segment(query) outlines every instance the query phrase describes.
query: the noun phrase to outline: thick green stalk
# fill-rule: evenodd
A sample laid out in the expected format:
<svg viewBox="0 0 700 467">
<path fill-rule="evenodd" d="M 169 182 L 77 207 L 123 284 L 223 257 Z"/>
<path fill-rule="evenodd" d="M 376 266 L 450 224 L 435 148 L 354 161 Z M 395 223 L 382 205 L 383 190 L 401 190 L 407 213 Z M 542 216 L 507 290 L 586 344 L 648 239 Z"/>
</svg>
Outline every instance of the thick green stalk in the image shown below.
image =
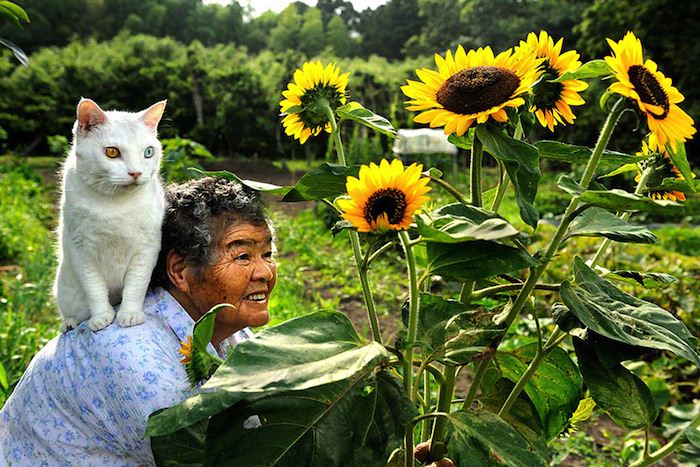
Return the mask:
<svg viewBox="0 0 700 467">
<path fill-rule="evenodd" d="M 630 464 L 630 467 L 641 467 L 646 466 L 658 461 L 674 452 L 685 440 L 684 430 L 681 430 L 669 443 L 647 456 L 644 456 L 640 459 Z M 700 427 L 700 413 L 693 418 L 690 424 L 686 429 L 694 429 Z"/>
<path fill-rule="evenodd" d="M 653 166 L 649 166 L 643 171 L 635 191 L 635 195 L 641 195 L 646 189 L 646 187 L 649 177 L 653 174 L 654 170 Z M 593 268 L 600 263 L 604 257 L 608 247 L 611 243 L 611 239 L 605 238 L 601 243 L 592 260 L 591 267 Z M 626 221 L 631 217 L 631 212 L 625 212 L 618 216 L 623 220 Z"/>
<path fill-rule="evenodd" d="M 412 366 L 414 351 L 414 347 L 417 330 L 419 307 L 419 297 L 415 258 L 412 248 L 410 244 L 410 239 L 406 231 L 400 231 L 398 235 L 404 249 L 406 257 L 407 268 L 409 283 L 409 310 L 408 329 L 405 354 L 404 357 L 404 384 L 407 394 L 411 395 L 413 386 L 413 370 Z"/>
<path fill-rule="evenodd" d="M 450 413 L 452 400 L 454 396 L 455 383 L 457 367 L 453 366 L 447 366 L 444 371 L 445 382 L 440 387 L 437 412 Z M 446 442 L 444 441 L 446 433 L 447 418 L 441 417 L 435 420 L 432 433 L 430 447 L 430 459 L 438 460 L 444 457 L 447 452 Z"/>
<path fill-rule="evenodd" d="M 575 217 L 579 201 L 579 197 L 573 197 L 569 204 L 555 233 L 546 251 L 540 259 L 540 265 L 532 269 L 530 275 L 517 296 L 504 320 L 505 330 L 509 328 L 518 315 L 529 298 L 538 281 L 561 244 L 568 227 Z M 586 167 L 580 183 L 581 187 L 585 190 L 592 179 L 603 152 L 609 140 L 613 130 L 624 109 L 624 98 L 620 98 L 613 106 L 604 124 L 593 152 Z M 483 359 L 477 372 L 484 371 L 493 357 Z"/>
<path fill-rule="evenodd" d="M 497 212 L 503 199 L 508 187 L 510 180 L 509 175 L 505 169 L 504 163 L 499 160 L 498 162 L 499 166 L 499 172 L 500 176 L 496 194 L 493 202 L 491 206 L 490 211 Z"/>
<path fill-rule="evenodd" d="M 357 232 L 353 230 L 348 231 L 355 261 L 363 292 L 363 296 L 367 310 L 371 329 L 374 341 L 382 343 L 381 334 L 374 301 L 367 277 L 367 268 L 363 266 L 364 262 L 359 240 L 359 236 Z M 346 160 L 339 130 L 332 109 L 327 105 L 326 110 L 332 129 L 331 135 L 338 158 L 339 164 L 346 165 Z"/>
<path fill-rule="evenodd" d="M 483 154 L 483 146 L 474 133 L 474 137 L 472 145 L 472 154 L 470 168 L 470 191 L 471 195 L 470 202 L 473 206 L 481 207 L 483 203 L 482 200 L 481 177 Z"/>
<path fill-rule="evenodd" d="M 480 363 L 476 368 L 476 372 L 473 378 L 472 383 L 470 387 L 462 407 L 462 410 L 468 410 L 473 402 L 476 396 L 476 394 L 482 382 L 486 372 L 488 368 L 488 363 L 484 365 Z"/>
</svg>

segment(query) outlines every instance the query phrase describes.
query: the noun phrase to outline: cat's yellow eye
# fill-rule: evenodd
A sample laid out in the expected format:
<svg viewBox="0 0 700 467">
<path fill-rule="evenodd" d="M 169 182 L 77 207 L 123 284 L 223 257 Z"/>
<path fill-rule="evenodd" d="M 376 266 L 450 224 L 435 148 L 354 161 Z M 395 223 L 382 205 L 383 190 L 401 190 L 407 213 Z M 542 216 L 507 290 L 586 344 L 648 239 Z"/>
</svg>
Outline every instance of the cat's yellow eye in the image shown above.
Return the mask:
<svg viewBox="0 0 700 467">
<path fill-rule="evenodd" d="M 120 155 L 120 150 L 114 147 L 106 147 L 105 150 L 105 155 L 110 158 L 118 158 Z"/>
</svg>

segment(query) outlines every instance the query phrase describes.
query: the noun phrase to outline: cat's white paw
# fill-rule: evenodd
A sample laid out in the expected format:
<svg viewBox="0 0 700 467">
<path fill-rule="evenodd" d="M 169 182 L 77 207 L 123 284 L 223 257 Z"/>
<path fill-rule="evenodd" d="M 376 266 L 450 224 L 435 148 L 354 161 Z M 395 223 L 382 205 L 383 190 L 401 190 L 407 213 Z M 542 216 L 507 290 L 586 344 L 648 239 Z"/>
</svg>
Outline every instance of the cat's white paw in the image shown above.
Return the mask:
<svg viewBox="0 0 700 467">
<path fill-rule="evenodd" d="M 123 307 L 118 313 L 116 319 L 117 324 L 123 327 L 128 327 L 138 325 L 143 323 L 145 319 L 145 313 L 141 310 L 125 310 Z"/>
<path fill-rule="evenodd" d="M 95 332 L 100 330 L 110 325 L 114 319 L 115 315 L 114 311 L 109 310 L 94 315 L 88 320 L 88 325 L 91 330 Z"/>
<path fill-rule="evenodd" d="M 75 318 L 63 318 L 63 320 L 61 326 L 61 332 L 64 333 L 75 328 L 79 323 L 79 321 Z"/>
</svg>

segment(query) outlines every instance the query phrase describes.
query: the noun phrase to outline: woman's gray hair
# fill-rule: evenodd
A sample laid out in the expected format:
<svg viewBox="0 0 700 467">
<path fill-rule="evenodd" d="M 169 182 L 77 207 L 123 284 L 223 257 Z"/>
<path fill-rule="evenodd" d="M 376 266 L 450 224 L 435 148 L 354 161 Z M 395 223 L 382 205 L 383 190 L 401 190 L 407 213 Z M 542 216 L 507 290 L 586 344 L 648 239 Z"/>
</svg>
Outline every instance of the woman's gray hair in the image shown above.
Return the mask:
<svg viewBox="0 0 700 467">
<path fill-rule="evenodd" d="M 269 227 L 272 233 L 272 224 L 266 213 L 264 204 L 258 192 L 233 181 L 220 178 L 207 177 L 167 187 L 165 195 L 165 211 L 162 228 L 162 243 L 158 261 L 152 276 L 151 285 L 166 287 L 169 283 L 166 268 L 167 255 L 173 251 L 182 257 L 199 272 L 217 261 L 219 254 L 216 243 L 224 228 L 234 224 L 245 223 Z"/>
</svg>

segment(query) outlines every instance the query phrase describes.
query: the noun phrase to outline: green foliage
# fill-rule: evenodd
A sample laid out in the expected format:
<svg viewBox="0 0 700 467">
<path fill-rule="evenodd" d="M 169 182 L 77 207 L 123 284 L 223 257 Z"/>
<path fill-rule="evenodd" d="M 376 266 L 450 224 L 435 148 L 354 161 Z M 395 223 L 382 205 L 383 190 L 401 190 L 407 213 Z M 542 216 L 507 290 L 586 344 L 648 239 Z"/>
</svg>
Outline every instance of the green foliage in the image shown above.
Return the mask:
<svg viewBox="0 0 700 467">
<path fill-rule="evenodd" d="M 161 166 L 161 174 L 165 183 L 176 183 L 183 182 L 191 178 L 192 173 L 189 169 L 193 168 L 202 170 L 200 161 L 215 158 L 202 144 L 188 139 L 176 137 L 177 138 L 161 138 L 161 142 L 163 147 L 163 156 Z"/>
</svg>

